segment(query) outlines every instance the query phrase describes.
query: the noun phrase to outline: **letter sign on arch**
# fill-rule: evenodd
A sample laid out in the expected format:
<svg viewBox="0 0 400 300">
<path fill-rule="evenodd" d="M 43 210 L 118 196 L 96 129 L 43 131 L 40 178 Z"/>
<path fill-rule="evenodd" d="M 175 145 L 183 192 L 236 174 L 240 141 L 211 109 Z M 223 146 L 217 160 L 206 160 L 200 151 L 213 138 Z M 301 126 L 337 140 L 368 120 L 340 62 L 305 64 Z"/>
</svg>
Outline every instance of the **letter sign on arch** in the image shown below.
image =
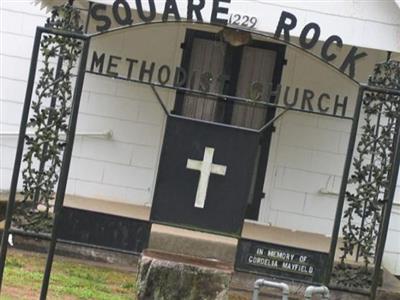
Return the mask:
<svg viewBox="0 0 400 300">
<path fill-rule="evenodd" d="M 137 0 L 133 1 L 121 0 L 115 0 L 111 6 L 98 3 L 92 5 L 89 15 L 96 23 L 96 32 L 106 32 L 111 29 L 113 21 L 121 27 L 133 26 L 133 24 L 159 22 L 192 22 L 207 23 L 208 19 L 210 24 L 226 26 L 231 18 L 229 18 L 231 0 L 214 0 L 209 2 L 212 4 L 211 10 L 207 10 L 211 15 L 204 16 L 205 8 L 208 3 L 204 0 L 186 0 L 186 7 L 182 10 L 182 5 L 175 0 L 166 0 L 163 6 L 159 6 L 154 0 Z M 337 64 L 339 71 L 346 74 L 351 78 L 355 77 L 357 64 L 368 55 L 366 52 L 360 51 L 358 47 L 352 46 L 343 60 L 338 62 L 338 52 L 344 45 L 342 38 L 337 35 L 330 35 L 323 43 L 318 55 L 324 62 Z M 283 41 L 287 43 L 291 43 L 291 32 L 298 27 L 298 20 L 295 15 L 287 11 L 282 11 L 276 26 L 274 38 Z M 320 39 L 322 30 L 319 24 L 311 22 L 303 26 L 300 33 L 298 46 L 304 50 L 312 50 Z M 132 9 L 137 10 L 138 20 L 133 20 Z M 161 15 L 161 20 L 156 20 L 157 14 Z M 241 27 L 240 30 L 249 30 L 249 28 Z M 156 11 L 158 7 L 161 11 Z M 257 33 L 262 34 L 259 30 Z"/>
</svg>

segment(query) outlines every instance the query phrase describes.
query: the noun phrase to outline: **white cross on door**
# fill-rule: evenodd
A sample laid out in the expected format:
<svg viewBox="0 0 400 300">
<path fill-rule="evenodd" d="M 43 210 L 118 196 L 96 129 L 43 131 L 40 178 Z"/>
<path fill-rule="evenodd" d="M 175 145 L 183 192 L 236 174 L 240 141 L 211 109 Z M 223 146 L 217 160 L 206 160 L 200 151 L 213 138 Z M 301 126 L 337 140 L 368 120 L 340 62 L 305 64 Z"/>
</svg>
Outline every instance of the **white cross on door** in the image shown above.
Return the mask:
<svg viewBox="0 0 400 300">
<path fill-rule="evenodd" d="M 227 168 L 227 166 L 215 164 L 213 164 L 214 148 L 206 147 L 204 154 L 203 161 L 188 159 L 186 168 L 193 170 L 200 171 L 200 176 L 198 185 L 197 190 L 195 204 L 194 206 L 197 208 L 204 208 L 210 175 L 213 174 L 225 176 Z"/>
</svg>

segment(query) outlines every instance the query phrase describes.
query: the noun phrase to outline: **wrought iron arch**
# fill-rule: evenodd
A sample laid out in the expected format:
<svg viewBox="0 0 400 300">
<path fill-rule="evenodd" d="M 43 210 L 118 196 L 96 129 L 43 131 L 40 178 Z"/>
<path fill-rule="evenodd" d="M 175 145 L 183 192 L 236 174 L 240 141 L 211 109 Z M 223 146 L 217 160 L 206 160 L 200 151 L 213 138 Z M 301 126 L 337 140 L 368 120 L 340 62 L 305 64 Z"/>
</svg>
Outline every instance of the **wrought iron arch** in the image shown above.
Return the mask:
<svg viewBox="0 0 400 300">
<path fill-rule="evenodd" d="M 68 31 L 53 25 L 46 28 L 38 27 L 33 50 L 30 71 L 23 112 L 17 150 L 7 211 L 6 227 L 3 234 L 0 259 L 0 288 L 4 269 L 7 246 L 7 242 L 15 200 L 15 196 L 23 153 L 27 123 L 30 108 L 41 38 L 43 33 L 80 40 L 83 44 L 77 80 L 71 106 L 71 114 L 58 184 L 55 207 L 55 214 L 48 258 L 42 288 L 41 300 L 46 298 L 49 280 L 57 237 L 57 213 L 62 208 L 74 140 L 80 97 L 84 80 L 86 63 L 89 49 L 90 39 L 124 30 L 141 28 L 147 26 L 164 24 L 204 24 L 223 29 L 234 29 L 249 33 L 287 45 L 296 49 L 317 60 L 359 88 L 359 94 L 357 99 L 355 113 L 352 119 L 352 127 L 337 209 L 331 244 L 327 281 L 328 281 L 332 270 L 342 216 L 351 164 L 355 147 L 355 142 L 362 105 L 369 93 L 389 95 L 400 98 L 400 92 L 396 85 L 388 87 L 383 84 L 364 85 L 316 55 L 290 42 L 281 40 L 264 32 L 209 23 L 197 23 L 186 21 L 158 21 L 160 22 L 141 23 L 115 28 L 107 31 L 90 34 L 86 34 Z M 392 138 L 393 154 L 391 158 L 392 162 L 390 170 L 390 184 L 388 188 L 389 203 L 383 217 L 383 230 L 387 230 L 387 226 L 390 215 L 390 198 L 392 202 L 397 175 L 399 169 L 400 151 L 399 116 L 397 115 L 396 131 Z M 375 264 L 374 281 L 378 275 L 376 269 L 380 269 L 381 259 L 383 252 L 386 235 L 384 231 L 378 241 L 378 257 Z M 373 296 L 376 291 L 376 284 L 373 288 Z"/>
<path fill-rule="evenodd" d="M 97 32 L 95 33 L 87 34 L 88 37 L 93 38 L 129 29 L 136 28 L 140 28 L 145 26 L 158 25 L 182 24 L 187 25 L 202 25 L 220 28 L 221 30 L 225 29 L 229 29 L 244 32 L 265 38 L 270 40 L 276 42 L 289 46 L 296 50 L 300 51 L 306 55 L 309 56 L 330 68 L 337 73 L 347 79 L 352 83 L 358 86 L 361 83 L 344 72 L 334 65 L 328 62 L 317 55 L 311 52 L 306 50 L 292 42 L 280 39 L 268 33 L 262 31 L 249 29 L 249 28 L 226 25 L 215 23 L 196 22 L 184 20 L 182 21 L 171 20 L 163 21 L 159 21 L 145 22 L 135 23 L 130 25 L 117 27 L 104 31 Z"/>
</svg>

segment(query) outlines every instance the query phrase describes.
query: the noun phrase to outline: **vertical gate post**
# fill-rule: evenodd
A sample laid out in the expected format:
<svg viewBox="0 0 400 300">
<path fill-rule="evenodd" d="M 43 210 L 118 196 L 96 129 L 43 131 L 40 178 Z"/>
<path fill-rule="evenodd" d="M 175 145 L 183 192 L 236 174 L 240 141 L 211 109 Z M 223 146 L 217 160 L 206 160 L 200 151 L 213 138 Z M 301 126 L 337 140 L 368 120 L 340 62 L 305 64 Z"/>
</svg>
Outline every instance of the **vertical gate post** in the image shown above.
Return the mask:
<svg viewBox="0 0 400 300">
<path fill-rule="evenodd" d="M 384 252 L 391 214 L 397 182 L 398 176 L 400 169 L 400 120 L 397 120 L 396 127 L 393 150 L 392 167 L 390 175 L 390 179 L 389 190 L 387 196 L 387 202 L 386 207 L 383 212 L 383 219 L 381 224 L 380 233 L 380 237 L 378 240 L 378 244 L 376 248 L 376 253 L 375 260 L 374 271 L 372 279 L 371 294 L 371 299 L 375 299 L 380 275 L 380 271 Z"/>
<path fill-rule="evenodd" d="M 54 212 L 54 217 L 50 243 L 47 257 L 45 270 L 42 283 L 40 298 L 42 300 L 46 300 L 52 266 L 56 245 L 60 213 L 63 205 L 66 188 L 70 165 L 74 141 L 81 97 L 85 74 L 90 41 L 90 37 L 81 37 L 84 43 L 81 55 L 77 78 L 75 85 L 72 103 L 72 113 L 69 122 L 69 126 L 66 139 L 66 146 L 64 151 L 59 180 L 55 199 Z"/>
<path fill-rule="evenodd" d="M 48 151 L 48 143 L 49 145 L 48 141 L 43 147 L 43 152 L 41 160 L 40 158 L 39 174 L 42 174 L 44 170 L 45 166 L 45 160 L 44 158 Z M 63 59 L 59 56 L 57 63 L 57 65 L 55 73 L 55 78 L 59 78 L 62 69 Z M 54 109 L 56 104 L 56 100 L 57 100 L 55 95 L 53 95 L 51 99 L 50 108 Z M 37 188 L 34 195 L 34 203 L 38 201 L 40 194 L 40 190 L 41 189 Z M 51 122 L 52 117 L 53 113 L 50 113 L 47 124 L 49 125 Z M 56 85 L 53 89 L 53 91 L 58 88 L 57 87 Z"/>
<path fill-rule="evenodd" d="M 345 164 L 342 178 L 337 207 L 336 211 L 334 224 L 332 232 L 327 270 L 327 273 L 325 277 L 325 284 L 329 284 L 331 276 L 332 271 L 334 266 L 334 262 L 338 238 L 344 206 L 346 189 L 351 166 L 356 139 L 363 99 L 364 87 L 360 85 L 357 98 L 355 110 L 353 117 L 352 126 L 350 135 L 348 145 Z"/>
<path fill-rule="evenodd" d="M 14 163 L 12 179 L 11 180 L 8 203 L 7 204 L 5 224 L 1 242 L 0 255 L 0 292 L 1 290 L 3 276 L 8 245 L 8 238 L 10 230 L 15 203 L 16 193 L 23 153 L 27 125 L 31 103 L 38 57 L 42 32 L 37 27 L 33 47 L 29 72 L 27 87 L 25 95 L 24 104 L 22 113 L 17 146 Z"/>
</svg>

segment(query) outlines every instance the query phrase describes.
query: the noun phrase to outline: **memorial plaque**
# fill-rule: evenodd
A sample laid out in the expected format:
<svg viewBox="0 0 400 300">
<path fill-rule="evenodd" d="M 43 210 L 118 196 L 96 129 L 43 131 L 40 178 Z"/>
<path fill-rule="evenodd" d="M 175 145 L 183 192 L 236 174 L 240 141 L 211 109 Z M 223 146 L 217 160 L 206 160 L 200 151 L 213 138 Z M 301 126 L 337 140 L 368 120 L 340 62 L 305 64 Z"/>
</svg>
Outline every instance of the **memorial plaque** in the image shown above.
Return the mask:
<svg viewBox="0 0 400 300">
<path fill-rule="evenodd" d="M 246 239 L 239 240 L 235 265 L 235 270 L 240 271 L 253 273 L 267 276 L 308 283 L 323 283 L 325 277 L 328 254 L 326 253 L 303 249 Z"/>
<path fill-rule="evenodd" d="M 255 177 L 255 167 L 260 138 L 257 131 L 190 119 L 176 116 L 169 116 L 167 123 L 152 207 L 151 220 L 153 222 L 226 235 L 239 237 L 242 229 L 245 212 Z"/>
<path fill-rule="evenodd" d="M 147 221 L 95 212 L 67 207 L 63 207 L 60 216 L 60 222 L 58 234 L 58 239 L 77 243 L 88 246 L 92 245 L 110 249 L 120 250 L 136 254 L 141 253 L 143 249 L 147 247 L 151 228 L 151 224 Z"/>
</svg>

